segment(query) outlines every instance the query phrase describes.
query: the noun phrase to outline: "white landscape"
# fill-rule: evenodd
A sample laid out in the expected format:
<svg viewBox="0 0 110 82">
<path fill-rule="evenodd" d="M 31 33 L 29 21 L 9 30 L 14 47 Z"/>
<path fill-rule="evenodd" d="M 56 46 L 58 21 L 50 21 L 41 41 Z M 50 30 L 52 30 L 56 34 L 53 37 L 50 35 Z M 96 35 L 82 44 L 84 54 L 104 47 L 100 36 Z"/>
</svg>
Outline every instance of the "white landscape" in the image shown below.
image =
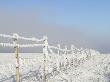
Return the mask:
<svg viewBox="0 0 110 82">
<path fill-rule="evenodd" d="M 57 54 L 48 54 L 47 59 L 47 79 L 48 81 L 46 82 L 110 82 L 110 54 L 101 54 L 98 52 L 91 49 L 80 49 L 75 51 L 71 54 L 66 54 L 60 53 L 59 55 Z M 43 78 L 43 58 L 43 54 L 41 53 L 19 53 L 20 63 L 20 76 L 21 82 L 43 82 L 42 78 Z M 15 54 L 13 53 L 0 53 L 0 82 L 15 82 Z"/>
<path fill-rule="evenodd" d="M 0 82 L 110 82 L 110 0 L 0 0 Z"/>
<path fill-rule="evenodd" d="M 7 42 L 9 43 L 0 43 L 1 48 L 4 47 L 14 48 L 15 53 L 0 53 L 0 82 L 19 82 L 16 77 L 16 67 L 18 68 L 19 66 L 19 70 L 20 82 L 110 82 L 110 54 L 102 54 L 97 51 L 90 49 L 76 48 L 76 47 L 72 45 L 71 48 L 72 49 L 67 49 L 67 47 L 66 45 L 64 49 L 62 49 L 59 44 L 56 48 L 56 46 L 52 46 L 48 44 L 48 39 L 46 36 L 41 39 L 31 38 L 27 38 L 20 36 L 17 34 L 10 35 L 0 34 L 1 37 L 13 40 L 13 43 Z M 42 53 L 23 53 L 17 52 L 19 48 L 25 48 L 34 47 L 38 47 L 38 46 L 42 47 Z M 18 41 L 20 40 L 24 40 L 33 42 L 37 42 L 34 44 L 19 44 Z M 17 57 L 17 54 L 19 54 L 19 57 Z"/>
</svg>

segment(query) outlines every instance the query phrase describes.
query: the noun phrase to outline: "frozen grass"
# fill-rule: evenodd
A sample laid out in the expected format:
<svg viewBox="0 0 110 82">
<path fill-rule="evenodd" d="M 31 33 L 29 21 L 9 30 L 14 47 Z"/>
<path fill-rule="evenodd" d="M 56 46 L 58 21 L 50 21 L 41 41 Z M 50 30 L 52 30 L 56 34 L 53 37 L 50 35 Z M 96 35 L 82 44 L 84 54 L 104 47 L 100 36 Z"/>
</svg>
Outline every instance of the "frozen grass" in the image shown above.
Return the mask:
<svg viewBox="0 0 110 82">
<path fill-rule="evenodd" d="M 57 55 L 59 54 L 49 54 L 47 57 L 47 78 L 48 82 L 109 82 L 110 80 L 110 55 L 108 54 L 100 54 L 99 52 L 89 49 L 83 49 L 85 50 L 78 51 L 72 54 L 66 54 L 68 55 L 63 54 Z M 24 82 L 43 82 L 43 67 L 44 63 L 43 58 L 43 54 L 41 53 L 20 53 L 20 71 L 21 81 Z M 12 53 L 0 53 L 0 82 L 15 82 L 15 55 Z"/>
</svg>

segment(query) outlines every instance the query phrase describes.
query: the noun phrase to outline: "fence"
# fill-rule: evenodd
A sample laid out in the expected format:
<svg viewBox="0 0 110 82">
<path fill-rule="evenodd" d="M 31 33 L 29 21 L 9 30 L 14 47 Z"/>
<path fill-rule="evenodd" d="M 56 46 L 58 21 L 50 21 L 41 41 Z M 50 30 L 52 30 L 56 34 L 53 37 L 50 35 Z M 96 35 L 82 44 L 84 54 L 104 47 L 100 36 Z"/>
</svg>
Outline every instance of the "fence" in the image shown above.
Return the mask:
<svg viewBox="0 0 110 82">
<path fill-rule="evenodd" d="M 0 37 L 8 39 L 12 39 L 13 40 L 13 44 L 12 42 L 10 43 L 0 43 L 0 46 L 3 47 L 10 47 L 14 49 L 14 51 L 16 59 L 16 76 L 15 74 L 16 78 L 15 81 L 17 82 L 21 82 L 21 78 L 22 80 L 24 76 L 25 77 L 26 74 L 29 75 L 27 74 L 31 74 L 30 78 L 31 77 L 32 79 L 32 76 L 37 76 L 39 72 L 37 70 L 37 74 L 36 71 L 31 71 L 31 72 L 25 74 L 23 75 L 20 74 L 20 61 L 24 61 L 23 60 L 22 56 L 20 59 L 19 54 L 19 50 L 20 48 L 35 47 L 40 47 L 38 46 L 42 47 L 43 53 L 43 66 L 40 67 L 43 67 L 43 73 L 42 77 L 39 78 L 41 78 L 40 82 L 48 82 L 48 78 L 53 75 L 55 75 L 59 73 L 61 73 L 61 67 L 65 66 L 67 68 L 71 61 L 71 66 L 73 63 L 74 62 L 77 61 L 77 57 L 75 61 L 72 60 L 74 59 L 71 59 L 76 57 L 75 52 L 76 52 L 80 53 L 81 49 L 78 49 L 76 48 L 72 45 L 70 50 L 66 48 L 68 47 L 66 45 L 64 49 L 63 50 L 60 46 L 60 44 L 57 45 L 59 46 L 53 46 L 49 45 L 48 41 L 48 37 L 44 36 L 42 39 L 38 39 L 34 37 L 30 38 L 28 38 L 20 36 L 17 34 L 10 35 L 0 34 Z M 19 45 L 18 40 L 23 40 L 27 41 L 36 42 L 32 44 L 20 44 Z M 52 67 L 51 64 L 53 65 L 54 64 L 53 68 L 52 69 L 54 70 L 49 69 Z M 61 53 L 62 51 L 63 55 L 66 55 L 62 57 L 64 58 L 62 58 Z M 57 50 L 57 53 L 53 51 L 53 49 Z M 50 56 L 51 55 L 48 53 L 54 54 Z M 27 78 L 29 79 L 29 77 L 26 77 Z M 12 76 L 13 78 L 15 77 L 13 76 Z M 53 60 L 56 59 L 55 61 Z M 33 61 L 36 62 L 38 61 Z M 34 74 L 32 73 L 34 72 Z M 8 77 L 7 79 L 9 79 Z M 65 63 L 67 64 L 64 64 Z"/>
</svg>

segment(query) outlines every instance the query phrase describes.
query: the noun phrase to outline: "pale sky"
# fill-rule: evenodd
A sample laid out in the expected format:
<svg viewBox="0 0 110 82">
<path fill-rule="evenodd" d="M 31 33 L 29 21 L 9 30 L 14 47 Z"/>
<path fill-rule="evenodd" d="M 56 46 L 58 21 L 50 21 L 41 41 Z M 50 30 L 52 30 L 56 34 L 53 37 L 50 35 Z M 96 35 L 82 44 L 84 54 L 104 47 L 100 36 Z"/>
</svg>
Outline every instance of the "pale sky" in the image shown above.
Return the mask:
<svg viewBox="0 0 110 82">
<path fill-rule="evenodd" d="M 52 44 L 57 45 L 55 44 L 61 43 L 63 48 L 65 43 L 66 46 L 67 44 L 69 49 L 70 48 L 70 44 L 73 44 L 77 46 L 75 47 L 93 48 L 94 49 L 104 53 L 110 53 L 110 1 L 108 0 L 17 0 L 0 0 L 0 33 L 11 34 L 16 32 L 17 33 L 21 35 L 29 37 L 34 36 L 40 38 L 41 38 L 45 35 L 47 35 L 49 39 L 49 43 Z"/>
</svg>

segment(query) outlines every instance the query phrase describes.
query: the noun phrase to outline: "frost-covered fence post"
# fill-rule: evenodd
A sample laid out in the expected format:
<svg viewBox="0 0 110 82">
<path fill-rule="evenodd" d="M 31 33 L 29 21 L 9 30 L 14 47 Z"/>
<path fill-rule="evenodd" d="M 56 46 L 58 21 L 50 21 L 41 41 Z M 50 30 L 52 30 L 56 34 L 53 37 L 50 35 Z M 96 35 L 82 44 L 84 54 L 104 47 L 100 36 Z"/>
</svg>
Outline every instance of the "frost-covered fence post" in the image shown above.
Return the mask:
<svg viewBox="0 0 110 82">
<path fill-rule="evenodd" d="M 58 44 L 58 56 L 60 56 L 60 44 Z"/>
<path fill-rule="evenodd" d="M 59 61 L 59 68 L 60 70 L 62 66 L 62 62 L 61 57 L 62 56 L 60 52 L 61 50 L 60 51 L 61 47 L 59 43 L 58 46 L 58 55 L 60 60 Z"/>
<path fill-rule="evenodd" d="M 73 53 L 74 45 L 71 45 L 71 53 L 73 56 L 74 51 Z"/>
<path fill-rule="evenodd" d="M 71 45 L 71 52 L 72 56 L 71 61 L 71 66 L 73 66 L 73 63 L 74 53 L 73 49 L 74 51 L 74 45 Z"/>
<path fill-rule="evenodd" d="M 65 55 L 67 55 L 67 46 L 65 46 Z"/>
<path fill-rule="evenodd" d="M 47 60 L 48 50 L 48 40 L 47 36 L 44 36 L 44 45 L 43 49 L 44 59 L 44 82 L 47 82 L 47 76 L 46 76 L 48 68 L 47 64 Z"/>
<path fill-rule="evenodd" d="M 13 34 L 13 41 L 14 47 L 14 51 L 16 58 L 16 82 L 20 82 L 20 78 L 19 67 L 19 55 L 17 42 L 18 38 L 18 34 Z"/>
<path fill-rule="evenodd" d="M 69 56 L 67 46 L 65 46 L 65 50 L 66 60 L 65 64 L 66 68 L 68 67 L 69 63 L 69 58 L 68 54 Z"/>
</svg>

